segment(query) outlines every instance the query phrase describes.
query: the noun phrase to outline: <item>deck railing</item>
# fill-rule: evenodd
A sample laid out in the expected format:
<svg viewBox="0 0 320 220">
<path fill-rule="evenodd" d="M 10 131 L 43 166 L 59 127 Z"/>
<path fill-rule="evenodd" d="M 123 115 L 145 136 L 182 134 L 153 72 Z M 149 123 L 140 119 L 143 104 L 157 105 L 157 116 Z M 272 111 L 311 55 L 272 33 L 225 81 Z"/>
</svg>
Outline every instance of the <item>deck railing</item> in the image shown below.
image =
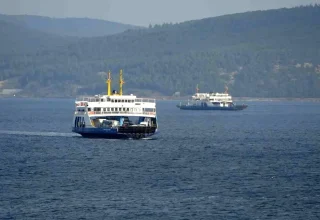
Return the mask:
<svg viewBox="0 0 320 220">
<path fill-rule="evenodd" d="M 111 114 L 128 115 L 136 114 L 141 115 L 156 115 L 156 112 L 142 111 L 144 112 L 138 111 L 90 111 L 89 110 L 88 115 L 96 115 L 107 114 Z M 88 113 L 87 112 L 79 111 L 75 111 L 75 114 L 79 115 L 83 115 Z"/>
<path fill-rule="evenodd" d="M 109 101 L 107 101 L 104 97 L 98 96 L 96 97 L 78 97 L 76 98 L 76 102 L 107 102 L 111 102 L 111 100 L 117 100 L 117 102 L 113 102 L 116 103 L 133 103 L 132 101 L 134 100 L 134 103 L 154 103 L 156 102 L 156 99 L 146 98 L 139 98 L 133 99 L 119 98 L 119 99 L 115 98 L 110 98 Z M 131 102 L 128 102 L 129 99 Z M 127 100 L 127 102 L 124 101 Z M 117 96 L 120 97 L 122 96 Z M 119 101 L 120 100 L 120 102 Z"/>
</svg>

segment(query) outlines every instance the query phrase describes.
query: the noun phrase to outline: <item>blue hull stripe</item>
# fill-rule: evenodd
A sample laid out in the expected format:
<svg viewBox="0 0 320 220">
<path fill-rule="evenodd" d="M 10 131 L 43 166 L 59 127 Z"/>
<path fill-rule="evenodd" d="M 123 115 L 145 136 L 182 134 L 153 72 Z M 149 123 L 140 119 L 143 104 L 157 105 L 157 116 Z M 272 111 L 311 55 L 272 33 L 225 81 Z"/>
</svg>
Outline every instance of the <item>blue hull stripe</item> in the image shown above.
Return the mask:
<svg viewBox="0 0 320 220">
<path fill-rule="evenodd" d="M 248 107 L 246 105 L 242 105 L 229 107 L 217 107 L 219 106 L 215 107 L 209 106 L 205 107 L 201 106 L 194 106 L 178 105 L 177 107 L 181 109 L 182 110 L 222 110 L 233 111 L 242 110 Z"/>
<path fill-rule="evenodd" d="M 84 133 L 91 134 L 118 134 L 117 129 L 111 129 L 95 128 L 86 128 L 80 127 L 78 128 L 73 128 L 72 131 L 80 134 Z"/>
<path fill-rule="evenodd" d="M 92 128 L 74 127 L 73 126 L 72 131 L 81 135 L 84 137 L 97 138 L 104 138 L 117 139 L 121 139 L 130 137 L 130 134 L 118 133 L 117 129 L 113 129 L 97 128 Z M 143 134 L 144 135 L 139 137 L 149 137 L 157 133 L 157 129 L 155 133 L 151 133 Z M 136 138 L 140 136 L 132 136 L 132 137 Z"/>
</svg>

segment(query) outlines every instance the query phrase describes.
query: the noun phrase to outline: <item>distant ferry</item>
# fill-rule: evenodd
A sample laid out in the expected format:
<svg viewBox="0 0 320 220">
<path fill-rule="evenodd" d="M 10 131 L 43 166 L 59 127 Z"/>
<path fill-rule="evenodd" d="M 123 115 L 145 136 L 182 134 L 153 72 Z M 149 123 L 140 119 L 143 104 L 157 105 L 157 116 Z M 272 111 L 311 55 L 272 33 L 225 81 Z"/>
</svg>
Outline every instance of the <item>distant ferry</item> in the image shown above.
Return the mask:
<svg viewBox="0 0 320 220">
<path fill-rule="evenodd" d="M 233 103 L 232 98 L 228 93 L 228 89 L 226 86 L 226 91 L 223 93 L 199 93 L 199 89 L 197 85 L 196 91 L 197 92 L 193 95 L 191 100 L 189 100 L 185 103 L 181 103 L 176 106 L 182 110 L 227 110 L 231 111 L 242 110 L 248 107 L 246 106 L 248 105 L 237 105 Z"/>
<path fill-rule="evenodd" d="M 122 76 L 122 70 L 120 70 L 120 86 L 119 93 L 114 90 L 111 95 L 111 81 L 110 70 L 108 74 L 107 85 L 107 95 L 98 95 L 87 97 L 80 97 L 75 100 L 75 109 L 73 121 L 72 131 L 86 137 L 113 138 L 113 139 L 128 138 L 139 139 L 148 137 L 154 135 L 157 131 L 158 125 L 156 111 L 156 100 L 149 98 L 138 98 L 133 95 L 122 95 L 122 86 L 124 82 Z"/>
</svg>

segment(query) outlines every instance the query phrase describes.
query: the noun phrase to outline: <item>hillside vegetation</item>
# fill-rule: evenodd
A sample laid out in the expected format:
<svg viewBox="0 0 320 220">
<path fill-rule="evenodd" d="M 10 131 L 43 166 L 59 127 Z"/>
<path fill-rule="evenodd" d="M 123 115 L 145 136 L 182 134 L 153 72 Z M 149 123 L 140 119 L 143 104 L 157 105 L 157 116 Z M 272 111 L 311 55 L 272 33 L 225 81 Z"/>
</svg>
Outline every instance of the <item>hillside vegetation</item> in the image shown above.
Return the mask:
<svg viewBox="0 0 320 220">
<path fill-rule="evenodd" d="M 222 91 L 226 84 L 233 96 L 266 97 L 320 97 L 320 7 L 316 5 L 284 9 L 249 12 L 185 22 L 178 24 L 169 24 L 157 25 L 145 29 L 129 30 L 123 33 L 109 36 L 85 38 L 60 39 L 59 45 L 29 52 L 22 51 L 10 56 L 0 54 L 0 78 L 3 82 L 3 88 L 23 88 L 23 94 L 49 96 L 73 96 L 81 94 L 97 94 L 105 91 L 105 76 L 101 71 L 112 71 L 114 80 L 113 85 L 117 82 L 117 74 L 120 68 L 124 69 L 125 82 L 125 92 L 129 93 L 133 91 L 141 95 L 159 94 L 164 95 L 171 95 L 176 92 L 186 95 L 192 94 L 197 83 L 202 91 Z M 55 45 L 55 38 L 47 41 L 48 45 Z M 2 42 L 9 42 L 0 39 L 1 47 L 11 45 L 2 45 Z M 25 42 L 24 36 L 20 36 L 21 42 Z"/>
</svg>

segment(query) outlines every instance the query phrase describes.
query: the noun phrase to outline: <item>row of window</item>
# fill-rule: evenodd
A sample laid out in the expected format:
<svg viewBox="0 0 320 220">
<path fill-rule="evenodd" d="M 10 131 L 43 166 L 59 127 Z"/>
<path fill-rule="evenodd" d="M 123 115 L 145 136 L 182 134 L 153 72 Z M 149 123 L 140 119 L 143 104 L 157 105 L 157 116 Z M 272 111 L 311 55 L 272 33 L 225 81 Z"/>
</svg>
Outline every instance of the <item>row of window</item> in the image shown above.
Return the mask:
<svg viewBox="0 0 320 220">
<path fill-rule="evenodd" d="M 127 108 L 121 107 L 117 108 L 119 107 L 111 108 L 113 107 L 109 108 L 100 108 L 96 107 L 92 109 L 90 108 L 88 108 L 88 112 L 90 112 L 92 110 L 96 112 L 100 112 L 101 111 L 106 112 L 106 111 L 108 112 L 112 111 L 110 112 L 117 111 L 115 112 L 121 111 L 125 111 L 127 112 L 132 111 L 136 111 L 139 109 L 135 108 Z M 144 111 L 151 112 L 155 112 L 155 108 L 143 108 L 142 110 Z"/>
<path fill-rule="evenodd" d="M 121 103 L 134 103 L 134 101 L 132 98 L 131 100 L 121 99 L 117 100 L 119 99 L 113 99 L 107 98 L 108 103 L 109 102 L 112 101 L 110 102 Z M 104 99 L 100 99 L 99 101 L 99 99 L 95 99 L 96 102 L 104 102 Z"/>
<path fill-rule="evenodd" d="M 120 103 L 120 102 L 123 103 L 134 103 L 134 100 L 130 100 L 120 99 L 119 100 L 115 99 L 111 99 L 111 102 Z M 110 101 L 110 99 L 107 100 Z"/>
</svg>

